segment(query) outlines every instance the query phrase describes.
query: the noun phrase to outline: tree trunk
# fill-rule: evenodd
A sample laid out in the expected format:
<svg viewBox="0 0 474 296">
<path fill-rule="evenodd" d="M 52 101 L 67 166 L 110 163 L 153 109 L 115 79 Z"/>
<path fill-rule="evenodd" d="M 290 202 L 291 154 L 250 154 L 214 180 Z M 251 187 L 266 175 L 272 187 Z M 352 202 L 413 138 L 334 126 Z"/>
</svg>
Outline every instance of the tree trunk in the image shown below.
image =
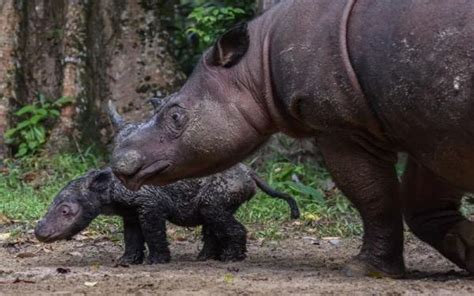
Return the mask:
<svg viewBox="0 0 474 296">
<path fill-rule="evenodd" d="M 168 35 L 162 24 L 162 18 L 172 18 L 174 0 L 117 0 L 113 1 L 101 0 L 0 0 L 0 91 L 0 136 L 4 133 L 10 109 L 33 103 L 39 93 L 52 100 L 66 96 L 73 100 L 72 104 L 63 108 L 51 131 L 47 147 L 49 151 L 55 152 L 78 147 L 78 143 L 89 145 L 94 144 L 103 147 L 110 139 L 111 133 L 108 120 L 104 112 L 104 106 L 109 99 L 115 101 L 118 109 L 131 119 L 138 119 L 148 115 L 145 100 L 157 92 L 166 93 L 175 89 L 184 79 L 170 51 Z M 0 158 L 4 153 L 4 142 L 0 139 Z M 18 55 L 18 62 L 13 58 L 16 48 Z"/>
<path fill-rule="evenodd" d="M 19 27 L 19 16 L 18 12 L 15 8 L 15 0 L 3 0 L 0 3 L 0 84 L 0 166 L 3 160 L 8 156 L 8 151 L 3 135 L 8 128 L 10 106 L 10 102 L 15 99 L 15 74 L 17 60 L 16 55 L 18 29 Z"/>
</svg>

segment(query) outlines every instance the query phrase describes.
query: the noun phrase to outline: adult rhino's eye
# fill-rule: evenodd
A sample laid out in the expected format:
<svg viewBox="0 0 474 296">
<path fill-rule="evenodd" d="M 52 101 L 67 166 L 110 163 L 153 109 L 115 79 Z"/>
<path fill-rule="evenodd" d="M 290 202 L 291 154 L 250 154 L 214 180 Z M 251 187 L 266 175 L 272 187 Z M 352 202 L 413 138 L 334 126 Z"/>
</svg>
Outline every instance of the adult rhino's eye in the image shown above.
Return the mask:
<svg viewBox="0 0 474 296">
<path fill-rule="evenodd" d="M 185 125 L 187 120 L 186 111 L 180 108 L 173 108 L 170 113 L 171 121 L 174 128 L 179 129 L 183 128 Z"/>
</svg>

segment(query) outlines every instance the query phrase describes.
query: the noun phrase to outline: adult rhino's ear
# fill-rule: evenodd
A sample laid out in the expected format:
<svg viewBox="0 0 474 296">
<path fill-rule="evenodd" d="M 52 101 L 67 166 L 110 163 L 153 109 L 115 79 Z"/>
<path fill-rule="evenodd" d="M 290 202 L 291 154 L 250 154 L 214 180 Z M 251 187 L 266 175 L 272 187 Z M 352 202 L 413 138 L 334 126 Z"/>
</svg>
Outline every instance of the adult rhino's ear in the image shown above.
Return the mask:
<svg viewBox="0 0 474 296">
<path fill-rule="evenodd" d="M 229 68 L 237 64 L 246 53 L 249 47 L 250 41 L 248 32 L 247 23 L 239 23 L 232 28 L 221 36 L 217 41 L 213 47 L 208 57 L 208 61 L 211 65 L 216 66 L 220 66 L 224 67 Z"/>
<path fill-rule="evenodd" d="M 109 186 L 112 179 L 112 172 L 109 168 L 104 170 L 98 171 L 98 172 L 92 175 L 92 178 L 89 184 L 89 190 L 97 192 L 102 192 L 106 190 Z"/>
</svg>

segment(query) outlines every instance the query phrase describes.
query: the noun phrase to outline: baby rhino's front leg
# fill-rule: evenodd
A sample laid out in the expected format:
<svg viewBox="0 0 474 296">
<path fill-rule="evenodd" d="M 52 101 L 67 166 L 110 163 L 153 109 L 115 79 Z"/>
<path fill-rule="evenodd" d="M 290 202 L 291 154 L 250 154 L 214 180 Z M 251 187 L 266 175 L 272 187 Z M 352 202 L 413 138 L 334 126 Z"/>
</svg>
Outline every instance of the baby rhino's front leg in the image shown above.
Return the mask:
<svg viewBox="0 0 474 296">
<path fill-rule="evenodd" d="M 129 216 L 123 217 L 124 231 L 124 239 L 125 249 L 124 253 L 118 260 L 118 264 L 122 264 L 126 265 L 131 264 L 140 264 L 143 262 L 144 254 L 144 239 L 140 225 L 139 220 L 137 216 Z"/>
<path fill-rule="evenodd" d="M 170 252 L 166 236 L 166 220 L 164 211 L 160 207 L 148 204 L 144 204 L 139 211 L 139 220 L 143 235 L 149 251 L 147 261 L 148 264 L 162 264 L 170 261 Z"/>
</svg>

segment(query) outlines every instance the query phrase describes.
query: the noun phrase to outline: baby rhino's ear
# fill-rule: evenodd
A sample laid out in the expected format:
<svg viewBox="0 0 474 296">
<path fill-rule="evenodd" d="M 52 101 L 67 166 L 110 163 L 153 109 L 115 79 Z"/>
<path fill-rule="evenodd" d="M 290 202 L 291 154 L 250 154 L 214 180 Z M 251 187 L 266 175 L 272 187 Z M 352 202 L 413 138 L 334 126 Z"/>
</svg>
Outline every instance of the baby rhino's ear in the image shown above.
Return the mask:
<svg viewBox="0 0 474 296">
<path fill-rule="evenodd" d="M 112 172 L 110 169 L 106 169 L 100 171 L 95 174 L 92 175 L 92 179 L 89 184 L 89 190 L 91 190 L 97 192 L 102 192 L 106 190 L 109 186 L 112 179 Z"/>
</svg>

